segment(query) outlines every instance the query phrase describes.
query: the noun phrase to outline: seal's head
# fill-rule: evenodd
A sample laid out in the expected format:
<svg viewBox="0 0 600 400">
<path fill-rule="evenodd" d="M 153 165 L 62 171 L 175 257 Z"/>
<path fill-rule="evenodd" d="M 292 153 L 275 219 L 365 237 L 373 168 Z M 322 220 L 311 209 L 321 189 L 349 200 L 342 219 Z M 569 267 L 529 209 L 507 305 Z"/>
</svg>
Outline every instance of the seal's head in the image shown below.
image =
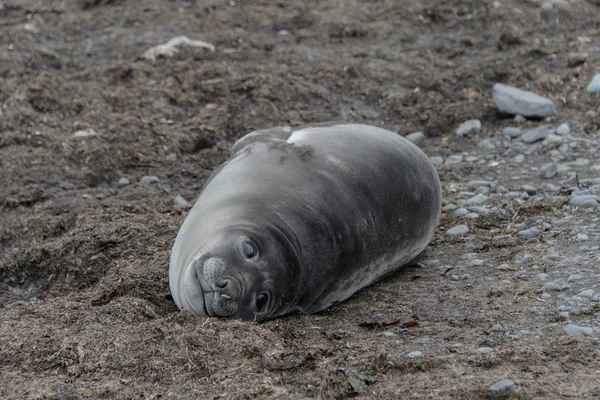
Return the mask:
<svg viewBox="0 0 600 400">
<path fill-rule="evenodd" d="M 281 231 L 272 229 L 261 229 L 258 235 L 255 229 L 238 228 L 230 228 L 211 235 L 210 240 L 193 247 L 199 248 L 190 261 L 179 270 L 179 278 L 171 289 L 180 308 L 188 309 L 200 316 L 207 316 L 237 319 L 257 322 L 289 312 L 297 295 L 297 288 L 294 282 L 298 282 L 299 264 L 295 247 Z"/>
</svg>

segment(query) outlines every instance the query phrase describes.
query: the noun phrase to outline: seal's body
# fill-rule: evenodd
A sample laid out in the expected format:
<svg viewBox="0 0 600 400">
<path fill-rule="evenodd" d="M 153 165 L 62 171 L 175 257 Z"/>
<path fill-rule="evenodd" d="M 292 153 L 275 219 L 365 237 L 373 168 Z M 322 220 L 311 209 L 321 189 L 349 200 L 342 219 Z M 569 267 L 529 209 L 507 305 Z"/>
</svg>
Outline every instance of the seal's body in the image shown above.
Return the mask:
<svg viewBox="0 0 600 400">
<path fill-rule="evenodd" d="M 178 306 L 202 316 L 218 316 L 257 321 L 295 312 L 314 313 L 346 299 L 356 292 L 414 259 L 431 240 L 441 212 L 441 187 L 437 173 L 429 158 L 414 144 L 393 132 L 365 125 L 337 124 L 295 128 L 283 127 L 253 132 L 240 139 L 231 149 L 231 159 L 212 174 L 179 232 L 172 252 L 169 275 L 171 291 Z"/>
</svg>

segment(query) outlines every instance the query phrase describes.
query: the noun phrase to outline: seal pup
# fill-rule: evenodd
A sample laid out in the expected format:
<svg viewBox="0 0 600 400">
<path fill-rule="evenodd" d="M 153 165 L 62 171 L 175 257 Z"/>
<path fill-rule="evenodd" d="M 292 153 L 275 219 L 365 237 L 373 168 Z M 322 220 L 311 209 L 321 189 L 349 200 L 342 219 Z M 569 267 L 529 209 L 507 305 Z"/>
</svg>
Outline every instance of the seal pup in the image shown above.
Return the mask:
<svg viewBox="0 0 600 400">
<path fill-rule="evenodd" d="M 170 289 L 177 306 L 199 315 L 259 321 L 293 313 L 315 313 L 338 303 L 409 262 L 422 252 L 432 238 L 441 213 L 441 187 L 437 171 L 428 157 L 414 144 L 397 134 L 377 127 L 354 124 L 319 124 L 295 128 L 279 127 L 252 132 L 238 140 L 231 149 L 231 158 L 211 175 L 179 231 L 172 251 L 169 273 Z"/>
</svg>

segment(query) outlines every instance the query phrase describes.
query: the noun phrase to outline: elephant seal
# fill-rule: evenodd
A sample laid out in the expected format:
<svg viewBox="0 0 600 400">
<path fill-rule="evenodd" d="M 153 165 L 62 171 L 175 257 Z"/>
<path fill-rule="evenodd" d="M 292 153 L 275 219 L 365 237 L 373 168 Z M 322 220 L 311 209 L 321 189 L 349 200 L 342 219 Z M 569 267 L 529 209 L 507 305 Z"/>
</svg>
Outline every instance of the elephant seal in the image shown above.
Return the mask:
<svg viewBox="0 0 600 400">
<path fill-rule="evenodd" d="M 177 306 L 201 316 L 213 316 L 255 321 L 269 319 L 292 313 L 315 313 L 336 304 L 412 260 L 422 252 L 432 238 L 441 213 L 441 185 L 435 168 L 428 157 L 414 144 L 395 133 L 371 126 L 352 124 L 320 124 L 295 128 L 279 127 L 252 132 L 238 140 L 231 149 L 231 158 L 212 174 L 179 231 L 172 251 L 169 274 L 170 288 Z"/>
</svg>

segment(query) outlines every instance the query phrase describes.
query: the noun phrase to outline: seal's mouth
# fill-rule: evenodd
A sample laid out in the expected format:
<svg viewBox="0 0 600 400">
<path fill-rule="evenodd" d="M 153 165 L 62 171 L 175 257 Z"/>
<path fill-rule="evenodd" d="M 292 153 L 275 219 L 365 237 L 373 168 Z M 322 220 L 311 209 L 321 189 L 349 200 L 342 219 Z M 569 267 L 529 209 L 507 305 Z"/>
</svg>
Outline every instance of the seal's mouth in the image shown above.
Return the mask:
<svg viewBox="0 0 600 400">
<path fill-rule="evenodd" d="M 207 309 L 207 300 L 206 295 L 200 283 L 197 278 L 194 265 L 194 261 L 187 266 L 181 285 L 181 291 L 183 294 L 183 309 L 188 309 L 198 316 L 211 316 Z"/>
</svg>

